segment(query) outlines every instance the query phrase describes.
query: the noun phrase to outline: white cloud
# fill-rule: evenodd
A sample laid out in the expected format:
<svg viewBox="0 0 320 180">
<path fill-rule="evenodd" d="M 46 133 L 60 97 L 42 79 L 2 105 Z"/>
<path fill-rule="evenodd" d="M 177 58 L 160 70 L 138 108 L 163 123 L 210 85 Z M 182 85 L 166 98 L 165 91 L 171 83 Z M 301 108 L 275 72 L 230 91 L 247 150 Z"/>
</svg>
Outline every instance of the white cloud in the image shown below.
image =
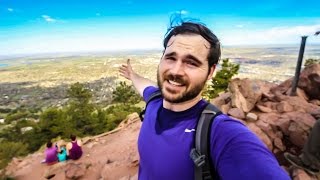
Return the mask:
<svg viewBox="0 0 320 180">
<path fill-rule="evenodd" d="M 13 12 L 13 9 L 12 8 L 8 8 L 7 9 L 9 12 Z"/>
<path fill-rule="evenodd" d="M 189 14 L 188 13 L 188 11 L 184 10 L 182 10 L 179 12 L 183 15 Z"/>
<path fill-rule="evenodd" d="M 188 11 L 184 10 L 181 10 L 179 11 L 174 12 L 177 14 L 185 15 L 189 13 Z"/>
<path fill-rule="evenodd" d="M 45 21 L 50 22 L 56 22 L 57 20 L 53 18 L 49 17 L 51 16 L 46 15 L 42 15 L 42 17 Z"/>
<path fill-rule="evenodd" d="M 313 42 L 320 43 L 320 38 L 312 36 L 318 30 L 320 30 L 320 23 L 315 25 L 295 26 L 290 27 L 286 26 L 281 26 L 263 30 L 256 30 L 250 29 L 250 30 L 243 28 L 236 30 L 228 31 L 224 31 L 220 38 L 223 44 L 228 45 L 243 45 L 266 44 L 286 44 L 299 43 L 302 36 L 306 35 L 309 36 L 308 41 Z"/>
</svg>

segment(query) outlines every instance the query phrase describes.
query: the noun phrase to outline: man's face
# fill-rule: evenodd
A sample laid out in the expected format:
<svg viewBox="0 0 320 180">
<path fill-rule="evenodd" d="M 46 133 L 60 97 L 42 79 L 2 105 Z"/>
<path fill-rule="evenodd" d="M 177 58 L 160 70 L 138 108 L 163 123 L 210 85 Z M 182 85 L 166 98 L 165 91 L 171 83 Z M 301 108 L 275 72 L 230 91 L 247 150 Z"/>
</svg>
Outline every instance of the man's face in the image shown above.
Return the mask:
<svg viewBox="0 0 320 180">
<path fill-rule="evenodd" d="M 158 85 L 160 88 L 165 100 L 171 103 L 179 103 L 188 101 L 193 99 L 200 95 L 200 93 L 204 86 L 206 81 L 212 75 L 213 67 L 208 76 L 208 62 L 207 57 L 209 52 L 210 46 L 209 42 L 205 40 L 202 36 L 198 35 L 178 35 L 176 36 L 172 36 L 169 41 L 158 67 L 157 77 Z"/>
</svg>

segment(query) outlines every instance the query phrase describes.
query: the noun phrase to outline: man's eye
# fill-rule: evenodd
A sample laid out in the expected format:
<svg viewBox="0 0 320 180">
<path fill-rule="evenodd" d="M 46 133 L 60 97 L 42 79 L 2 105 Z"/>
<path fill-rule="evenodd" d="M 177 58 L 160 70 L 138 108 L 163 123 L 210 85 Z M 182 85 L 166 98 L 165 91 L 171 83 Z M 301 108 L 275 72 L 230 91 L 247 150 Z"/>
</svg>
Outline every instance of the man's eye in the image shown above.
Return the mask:
<svg viewBox="0 0 320 180">
<path fill-rule="evenodd" d="M 186 61 L 186 65 L 187 64 L 191 66 L 197 66 L 197 63 L 196 63 L 192 61 Z"/>
<path fill-rule="evenodd" d="M 165 59 L 174 61 L 176 59 L 173 57 L 168 57 Z"/>
</svg>

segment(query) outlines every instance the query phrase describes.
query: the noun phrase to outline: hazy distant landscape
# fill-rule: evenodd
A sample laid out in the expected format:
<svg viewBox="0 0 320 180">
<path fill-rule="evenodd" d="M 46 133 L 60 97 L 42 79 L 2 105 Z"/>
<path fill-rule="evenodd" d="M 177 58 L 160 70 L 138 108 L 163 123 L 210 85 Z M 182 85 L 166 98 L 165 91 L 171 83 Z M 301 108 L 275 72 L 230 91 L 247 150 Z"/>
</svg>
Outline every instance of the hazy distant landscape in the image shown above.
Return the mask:
<svg viewBox="0 0 320 180">
<path fill-rule="evenodd" d="M 162 54 L 160 50 L 154 50 L 150 51 L 107 52 L 91 53 L 81 53 L 77 54 L 71 53 L 61 53 L 46 55 L 32 55 L 21 57 L 0 59 L 0 107 L 2 106 L 13 109 L 22 105 L 30 107 L 44 108 L 50 106 L 60 106 L 67 102 L 66 91 L 70 85 L 77 82 L 84 83 L 90 88 L 93 93 L 94 102 L 102 104 L 108 104 L 112 98 L 112 92 L 119 81 L 124 80 L 118 73 L 118 68 L 121 64 L 125 63 L 128 58 L 132 59 L 133 68 L 139 73 L 148 78 L 156 80 L 156 72 L 157 66 Z M 228 58 L 234 63 L 240 64 L 240 69 L 237 77 L 241 78 L 260 79 L 272 82 L 281 82 L 293 76 L 295 72 L 299 49 L 299 45 L 295 46 L 273 47 L 225 47 L 222 51 L 222 58 Z M 309 58 L 320 59 L 320 45 L 307 45 L 305 53 L 304 60 Z"/>
<path fill-rule="evenodd" d="M 161 51 L 154 50 L 152 51 L 107 52 L 93 53 L 79 53 L 79 55 L 72 53 L 61 53 L 46 55 L 31 55 L 24 57 L 9 58 L 9 57 L 0 59 L 0 83 L 9 83 L 30 82 L 34 85 L 46 87 L 52 87 L 61 84 L 68 84 L 76 82 L 90 82 L 105 77 L 113 76 L 118 77 L 117 70 L 120 64 L 124 63 L 128 58 L 132 59 L 133 66 L 135 70 L 147 77 L 155 80 L 157 64 L 161 56 Z M 299 50 L 299 45 L 295 46 L 273 47 L 272 46 L 250 47 L 224 47 L 222 53 L 222 58 L 230 58 L 232 62 L 240 64 L 240 72 L 238 77 L 243 78 L 248 78 L 261 79 L 274 82 L 282 81 L 290 77 L 294 74 Z M 320 45 L 307 45 L 305 51 L 304 60 L 309 58 L 320 59 Z"/>
</svg>

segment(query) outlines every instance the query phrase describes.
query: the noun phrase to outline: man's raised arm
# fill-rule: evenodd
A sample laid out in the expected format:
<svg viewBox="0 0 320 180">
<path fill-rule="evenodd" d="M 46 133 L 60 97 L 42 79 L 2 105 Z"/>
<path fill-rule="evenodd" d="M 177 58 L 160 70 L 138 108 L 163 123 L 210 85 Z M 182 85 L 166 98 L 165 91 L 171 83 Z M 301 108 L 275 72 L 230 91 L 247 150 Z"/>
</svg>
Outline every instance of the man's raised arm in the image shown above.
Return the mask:
<svg viewBox="0 0 320 180">
<path fill-rule="evenodd" d="M 128 59 L 127 62 L 127 64 L 123 64 L 119 69 L 120 75 L 124 77 L 129 80 L 131 80 L 134 86 L 137 90 L 141 96 L 143 96 L 143 92 L 146 87 L 151 86 L 157 86 L 157 84 L 153 81 L 149 79 L 143 77 L 136 73 L 132 68 L 130 61 L 130 59 Z"/>
</svg>

